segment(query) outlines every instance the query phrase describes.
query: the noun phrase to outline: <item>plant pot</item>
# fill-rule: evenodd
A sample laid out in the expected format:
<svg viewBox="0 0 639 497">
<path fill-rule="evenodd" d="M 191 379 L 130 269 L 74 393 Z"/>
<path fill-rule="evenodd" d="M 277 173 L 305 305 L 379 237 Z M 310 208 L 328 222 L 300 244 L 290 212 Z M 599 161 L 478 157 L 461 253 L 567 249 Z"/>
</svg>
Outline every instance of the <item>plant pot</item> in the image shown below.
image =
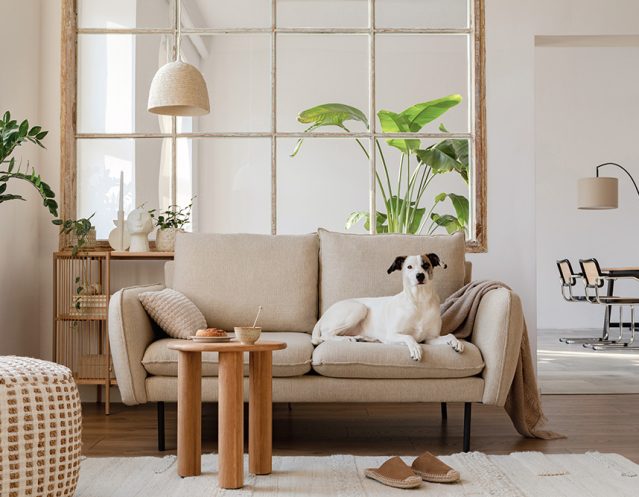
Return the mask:
<svg viewBox="0 0 639 497">
<path fill-rule="evenodd" d="M 85 243 L 81 249 L 95 248 L 97 246 L 96 233 L 96 228 L 91 228 L 85 239 Z M 67 235 L 67 246 L 71 247 L 75 247 L 77 245 L 78 241 L 77 235 L 73 231 Z"/>
<path fill-rule="evenodd" d="M 155 247 L 157 251 L 166 252 L 170 252 L 174 251 L 175 242 L 175 238 L 177 233 L 183 231 L 183 230 L 175 228 L 168 228 L 166 229 L 158 229 L 156 234 L 156 238 Z"/>
</svg>

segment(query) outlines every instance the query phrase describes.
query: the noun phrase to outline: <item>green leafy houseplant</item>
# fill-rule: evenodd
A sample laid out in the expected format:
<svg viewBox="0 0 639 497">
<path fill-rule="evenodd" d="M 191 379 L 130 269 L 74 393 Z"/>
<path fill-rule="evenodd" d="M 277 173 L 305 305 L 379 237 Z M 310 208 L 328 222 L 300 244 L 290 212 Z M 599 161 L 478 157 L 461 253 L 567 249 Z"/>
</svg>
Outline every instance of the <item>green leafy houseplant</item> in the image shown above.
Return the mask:
<svg viewBox="0 0 639 497">
<path fill-rule="evenodd" d="M 21 195 L 7 192 L 9 182 L 13 180 L 20 180 L 31 184 L 38 192 L 45 206 L 53 217 L 52 223 L 60 227 L 62 233 L 75 233 L 77 237 L 77 242 L 73 249 L 73 256 L 86 242 L 86 238 L 91 228 L 90 220 L 92 216 L 87 219 L 71 220 L 63 220 L 58 218 L 58 205 L 55 199 L 55 194 L 49 185 L 43 181 L 40 175 L 36 173 L 35 169 L 27 166 L 23 172 L 20 164 L 16 165 L 16 158 L 11 156 L 16 148 L 27 142 L 33 143 L 43 148 L 42 140 L 47 136 L 48 131 L 43 130 L 41 126 L 30 127 L 28 120 L 23 120 L 19 125 L 17 120 L 12 119 L 10 112 L 6 111 L 0 120 L 0 204 L 12 200 L 27 200 Z"/>
<path fill-rule="evenodd" d="M 167 210 L 161 211 L 154 209 L 148 211 L 152 218 L 156 227 L 160 229 L 181 229 L 190 222 L 194 196 L 188 206 L 180 208 L 179 206 L 175 205 L 169 206 Z"/>
<path fill-rule="evenodd" d="M 169 206 L 169 208 L 163 211 L 150 210 L 149 213 L 158 229 L 156 236 L 156 249 L 160 251 L 167 251 L 169 252 L 174 250 L 175 240 L 176 233 L 180 231 L 190 222 L 194 197 L 192 198 L 188 206 L 182 208 L 176 205 Z"/>
<path fill-rule="evenodd" d="M 467 197 L 452 193 L 441 193 L 434 196 L 430 208 L 422 206 L 425 194 L 432 181 L 437 175 L 452 172 L 458 173 L 467 185 L 469 180 L 469 165 L 468 142 L 463 139 L 446 139 L 423 149 L 419 139 L 389 138 L 385 142 L 401 152 L 396 184 L 392 184 L 389 167 L 378 139 L 374 140 L 382 166 L 382 176 L 379 170 L 375 171 L 378 190 L 383 200 L 385 211 L 376 211 L 376 232 L 381 233 L 399 233 L 416 234 L 424 232 L 431 233 L 442 226 L 449 233 L 468 229 L 469 215 L 469 203 Z M 416 104 L 398 113 L 381 109 L 377 115 L 383 133 L 416 133 L 462 101 L 461 95 L 454 94 L 439 99 Z M 359 109 L 341 103 L 330 103 L 316 106 L 303 111 L 298 116 L 298 122 L 309 125 L 304 132 L 311 132 L 321 127 L 334 126 L 348 132 L 346 121 L 359 121 L 369 130 L 369 123 L 365 114 Z M 347 217 L 346 229 L 363 220 L 366 230 L 370 227 L 370 211 L 354 211 Z M 447 199 L 451 201 L 456 215 L 436 213 L 435 208 Z M 298 140 L 291 154 L 292 158 L 298 155 L 304 138 Z M 369 152 L 359 138 L 354 138 L 368 160 Z M 440 132 L 448 132 L 442 123 L 439 127 Z"/>
</svg>

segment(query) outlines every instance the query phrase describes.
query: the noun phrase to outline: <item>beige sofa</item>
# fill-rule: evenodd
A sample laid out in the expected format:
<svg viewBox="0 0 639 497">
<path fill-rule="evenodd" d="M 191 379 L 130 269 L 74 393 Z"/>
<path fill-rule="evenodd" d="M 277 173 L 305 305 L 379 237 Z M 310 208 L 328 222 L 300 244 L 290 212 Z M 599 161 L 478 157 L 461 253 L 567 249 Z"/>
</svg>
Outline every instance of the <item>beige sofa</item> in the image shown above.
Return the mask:
<svg viewBox="0 0 639 497">
<path fill-rule="evenodd" d="M 199 307 L 210 326 L 231 330 L 233 326 L 250 323 L 259 304 L 263 306 L 261 324 L 269 338 L 285 341 L 289 346 L 273 355 L 273 402 L 441 402 L 462 402 L 466 403 L 464 450 L 469 448 L 471 402 L 503 406 L 514 374 L 521 337 L 522 308 L 518 296 L 507 289 L 494 290 L 485 295 L 480 304 L 473 334 L 460 355 L 447 346 L 423 346 L 423 359 L 419 362 L 412 361 L 405 346 L 374 343 L 325 342 L 315 348 L 311 343 L 310 333 L 319 316 L 333 303 L 345 298 L 390 295 L 401 292 L 401 275 L 397 272 L 387 275 L 387 269 L 397 255 L 436 252 L 448 267 L 435 269 L 435 285 L 442 301 L 469 280 L 470 266 L 465 260 L 464 236 L 350 235 L 319 230 L 316 235 L 182 234 L 177 237 L 174 262 L 167 263 L 165 270 L 166 285 L 183 293 Z M 177 352 L 166 347 L 172 341 L 149 318 L 138 299 L 138 293 L 164 288 L 159 284 L 124 288 L 112 296 L 109 311 L 109 334 L 115 372 L 123 402 L 128 405 L 158 402 L 159 447 L 163 449 L 163 402 L 177 402 Z M 217 401 L 217 353 L 203 353 L 203 401 Z"/>
</svg>

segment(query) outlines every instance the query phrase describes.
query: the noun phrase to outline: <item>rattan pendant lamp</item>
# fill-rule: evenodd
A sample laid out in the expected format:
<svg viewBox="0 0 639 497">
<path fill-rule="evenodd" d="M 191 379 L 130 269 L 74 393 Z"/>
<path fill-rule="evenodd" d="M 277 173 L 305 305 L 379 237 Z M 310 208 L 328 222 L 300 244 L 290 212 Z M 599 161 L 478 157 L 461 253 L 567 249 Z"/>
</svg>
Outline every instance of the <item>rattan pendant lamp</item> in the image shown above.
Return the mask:
<svg viewBox="0 0 639 497">
<path fill-rule="evenodd" d="M 196 67 L 181 60 L 181 0 L 176 0 L 176 21 L 177 31 L 175 53 L 175 60 L 164 65 L 156 73 L 151 83 L 148 101 L 148 111 L 155 114 L 175 116 L 196 116 L 210 113 L 210 106 L 207 86 L 203 76 Z"/>
</svg>

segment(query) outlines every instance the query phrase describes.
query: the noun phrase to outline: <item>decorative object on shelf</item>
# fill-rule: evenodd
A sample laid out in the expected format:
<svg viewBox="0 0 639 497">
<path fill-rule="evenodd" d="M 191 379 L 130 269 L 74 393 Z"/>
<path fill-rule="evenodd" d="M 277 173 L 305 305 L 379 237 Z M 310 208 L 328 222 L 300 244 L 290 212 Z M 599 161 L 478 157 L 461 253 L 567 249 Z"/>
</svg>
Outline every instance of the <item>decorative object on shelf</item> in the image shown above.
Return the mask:
<svg viewBox="0 0 639 497">
<path fill-rule="evenodd" d="M 124 196 L 123 185 L 123 171 L 120 172 L 119 197 L 119 206 L 117 218 L 114 222 L 115 228 L 110 232 L 108 240 L 111 247 L 117 251 L 124 251 L 128 249 L 130 245 L 130 238 L 124 219 L 123 200 Z"/>
<path fill-rule="evenodd" d="M 75 257 L 80 250 L 87 248 L 92 248 L 96 246 L 96 232 L 90 221 L 94 215 L 93 213 L 89 218 L 85 218 L 76 220 L 60 220 L 60 233 L 68 235 L 67 241 L 66 245 L 72 248 L 72 253 Z"/>
<path fill-rule="evenodd" d="M 637 193 L 639 196 L 639 188 L 635 180 L 628 170 L 619 164 L 612 162 L 607 162 L 596 166 L 596 177 L 580 178 L 578 181 L 578 208 L 585 210 L 597 210 L 614 209 L 618 208 L 618 179 L 613 177 L 599 177 L 599 169 L 604 166 L 614 166 L 625 172 L 632 182 Z"/>
<path fill-rule="evenodd" d="M 148 101 L 148 111 L 155 114 L 175 116 L 198 116 L 210 113 L 210 106 L 207 86 L 203 76 L 196 67 L 181 60 L 181 0 L 176 0 L 176 38 L 175 61 L 167 63 L 157 71 L 151 83 Z"/>
<path fill-rule="evenodd" d="M 147 252 L 150 250 L 149 246 L 148 235 L 153 229 L 153 224 L 151 216 L 147 211 L 140 207 L 134 210 L 127 216 L 126 227 L 129 233 L 130 239 L 130 252 Z"/>
<path fill-rule="evenodd" d="M 396 192 L 391 183 L 388 165 L 378 139 L 374 139 L 383 168 L 384 182 L 378 171 L 375 172 L 378 190 L 382 197 L 386 212 L 376 211 L 376 233 L 389 233 L 421 234 L 429 221 L 426 231 L 429 235 L 439 227 L 445 228 L 449 234 L 459 231 L 468 231 L 469 215 L 469 203 L 467 197 L 452 193 L 440 193 L 433 198 L 433 203 L 429 210 L 421 206 L 422 197 L 435 176 L 450 172 L 457 172 L 467 185 L 469 180 L 469 160 L 468 141 L 464 139 L 446 139 L 422 149 L 420 139 L 406 139 L 390 138 L 385 141 L 401 152 Z M 462 97 L 456 93 L 439 99 L 416 104 L 399 113 L 383 110 L 377 112 L 382 133 L 417 133 L 427 124 L 433 121 L 461 102 Z M 365 114 L 359 109 L 339 103 L 330 103 L 316 106 L 303 111 L 298 116 L 298 122 L 311 125 L 304 132 L 311 132 L 320 127 L 335 126 L 345 131 L 351 131 L 343 124 L 349 120 L 362 122 L 368 131 L 369 123 Z M 346 230 L 363 220 L 365 229 L 370 229 L 370 211 L 354 211 L 347 217 Z M 435 208 L 447 199 L 451 201 L 456 215 L 436 213 Z M 354 138 L 368 160 L 370 153 L 358 137 Z M 300 137 L 291 154 L 292 158 L 298 153 L 303 142 Z M 449 132 L 441 123 L 438 129 L 443 133 Z M 402 193 L 402 182 L 406 185 Z"/>
<path fill-rule="evenodd" d="M 177 205 L 171 206 L 165 211 L 157 212 L 155 209 L 148 211 L 158 229 L 156 236 L 156 250 L 169 252 L 174 250 L 175 240 L 176 233 L 184 231 L 183 227 L 190 222 L 194 196 L 189 205 L 185 207 L 181 208 Z"/>
</svg>

